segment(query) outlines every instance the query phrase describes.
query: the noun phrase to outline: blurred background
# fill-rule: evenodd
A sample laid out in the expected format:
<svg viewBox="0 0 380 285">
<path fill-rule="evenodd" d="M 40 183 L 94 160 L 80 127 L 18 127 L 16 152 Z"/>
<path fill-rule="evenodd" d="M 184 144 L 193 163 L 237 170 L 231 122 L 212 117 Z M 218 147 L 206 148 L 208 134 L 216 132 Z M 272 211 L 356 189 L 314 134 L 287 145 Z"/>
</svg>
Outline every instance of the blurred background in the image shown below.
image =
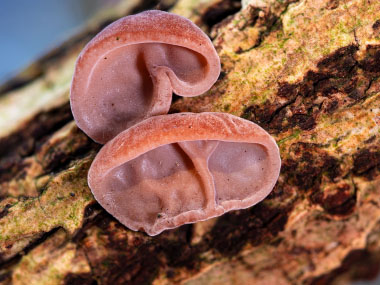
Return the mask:
<svg viewBox="0 0 380 285">
<path fill-rule="evenodd" d="M 120 1 L 121 0 L 24 0 L 0 0 L 0 84 L 16 74 L 21 69 L 63 41 L 76 32 L 92 16 L 101 10 Z"/>
</svg>

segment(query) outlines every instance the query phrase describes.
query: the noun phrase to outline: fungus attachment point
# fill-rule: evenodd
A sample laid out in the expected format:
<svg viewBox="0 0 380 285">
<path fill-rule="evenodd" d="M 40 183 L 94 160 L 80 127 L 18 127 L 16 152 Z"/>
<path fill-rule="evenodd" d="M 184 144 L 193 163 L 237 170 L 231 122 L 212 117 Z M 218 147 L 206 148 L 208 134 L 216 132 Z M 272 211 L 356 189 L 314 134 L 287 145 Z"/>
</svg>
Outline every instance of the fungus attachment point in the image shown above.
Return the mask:
<svg viewBox="0 0 380 285">
<path fill-rule="evenodd" d="M 72 110 L 76 123 L 86 134 L 99 143 L 105 143 L 129 127 L 149 117 L 167 113 L 171 104 L 172 92 L 184 96 L 194 96 L 199 95 L 211 88 L 220 73 L 220 63 L 219 58 L 209 38 L 195 25 L 187 19 L 177 15 L 159 11 L 147 11 L 139 14 L 125 17 L 109 25 L 87 44 L 77 59 L 71 89 L 70 101 Z"/>
<path fill-rule="evenodd" d="M 88 178 L 89 185 L 98 202 L 124 225 L 133 230 L 142 229 L 150 235 L 156 235 L 165 230 L 185 224 L 208 219 L 232 210 L 246 208 L 258 203 L 268 195 L 278 179 L 281 163 L 277 144 L 269 134 L 252 122 L 225 113 L 180 113 L 169 115 L 152 117 L 126 130 L 107 143 L 97 155 L 89 171 Z"/>
</svg>

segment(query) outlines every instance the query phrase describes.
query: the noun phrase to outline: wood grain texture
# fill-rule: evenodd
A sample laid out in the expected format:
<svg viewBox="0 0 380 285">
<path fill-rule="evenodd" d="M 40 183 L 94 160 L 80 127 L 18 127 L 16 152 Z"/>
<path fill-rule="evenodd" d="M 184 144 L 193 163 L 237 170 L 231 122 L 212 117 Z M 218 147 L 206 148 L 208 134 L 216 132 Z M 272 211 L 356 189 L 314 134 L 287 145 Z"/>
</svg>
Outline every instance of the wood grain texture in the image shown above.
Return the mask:
<svg viewBox="0 0 380 285">
<path fill-rule="evenodd" d="M 345 284 L 350 280 L 375 277 L 380 269 L 380 7 L 379 1 L 363 0 L 278 1 L 272 0 L 254 1 L 241 11 L 235 1 L 217 0 L 207 1 L 179 0 L 172 10 L 191 19 L 211 36 L 221 59 L 222 73 L 214 87 L 208 93 L 196 98 L 174 98 L 170 112 L 190 111 L 194 112 L 217 111 L 232 113 L 257 123 L 272 134 L 280 148 L 283 165 L 278 183 L 268 198 L 252 208 L 233 212 L 209 221 L 184 226 L 152 237 L 126 229 L 97 205 L 87 185 L 87 170 L 99 147 L 78 130 L 72 120 L 68 102 L 68 92 L 76 56 L 87 41 L 106 24 L 125 13 L 136 11 L 138 4 L 125 10 L 118 9 L 101 20 L 95 21 L 82 35 L 56 51 L 54 55 L 34 65 L 40 72 L 31 73 L 23 84 L 7 84 L 0 98 L 0 284 L 241 284 Z"/>
</svg>

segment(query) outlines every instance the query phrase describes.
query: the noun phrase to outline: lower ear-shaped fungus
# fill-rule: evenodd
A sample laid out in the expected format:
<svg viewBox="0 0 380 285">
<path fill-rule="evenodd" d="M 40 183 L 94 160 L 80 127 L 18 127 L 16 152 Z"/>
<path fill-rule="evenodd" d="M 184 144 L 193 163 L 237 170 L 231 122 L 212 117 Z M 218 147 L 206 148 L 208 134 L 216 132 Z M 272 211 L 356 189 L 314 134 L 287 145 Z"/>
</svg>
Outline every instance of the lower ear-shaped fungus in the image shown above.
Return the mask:
<svg viewBox="0 0 380 285">
<path fill-rule="evenodd" d="M 96 157 L 90 169 L 88 177 L 89 186 L 98 202 L 124 225 L 133 230 L 142 230 L 152 236 L 168 229 L 218 216 L 228 211 L 250 207 L 264 199 L 270 192 L 278 179 L 281 163 L 277 144 L 267 132 L 252 122 L 224 113 L 180 113 L 149 118 L 121 133 L 103 147 Z"/>
</svg>

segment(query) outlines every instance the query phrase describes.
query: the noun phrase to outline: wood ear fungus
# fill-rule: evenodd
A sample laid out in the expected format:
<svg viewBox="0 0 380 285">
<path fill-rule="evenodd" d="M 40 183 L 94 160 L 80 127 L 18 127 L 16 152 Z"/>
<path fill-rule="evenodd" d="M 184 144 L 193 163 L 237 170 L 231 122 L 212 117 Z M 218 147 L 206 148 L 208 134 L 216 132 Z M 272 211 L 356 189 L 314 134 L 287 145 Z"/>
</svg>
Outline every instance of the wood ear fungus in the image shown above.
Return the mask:
<svg viewBox="0 0 380 285">
<path fill-rule="evenodd" d="M 123 224 L 133 230 L 142 230 L 152 236 L 168 229 L 218 216 L 230 210 L 247 208 L 263 200 L 270 192 L 278 179 L 281 163 L 277 144 L 269 134 L 256 124 L 229 114 L 219 113 L 180 113 L 170 115 L 158 116 L 147 119 L 122 132 L 104 146 L 96 157 L 89 171 L 88 182 L 97 201 L 109 212 Z"/>
<path fill-rule="evenodd" d="M 90 41 L 82 51 L 77 60 L 72 82 L 70 99 L 72 111 L 77 124 L 86 134 L 99 143 L 105 143 L 129 127 L 146 118 L 167 113 L 171 103 L 172 91 L 179 95 L 186 96 L 194 96 L 199 95 L 208 90 L 217 79 L 220 72 L 220 63 L 219 58 L 209 38 L 195 25 L 189 20 L 180 16 L 160 11 L 147 11 L 139 14 L 125 17 L 111 24 Z"/>
</svg>

